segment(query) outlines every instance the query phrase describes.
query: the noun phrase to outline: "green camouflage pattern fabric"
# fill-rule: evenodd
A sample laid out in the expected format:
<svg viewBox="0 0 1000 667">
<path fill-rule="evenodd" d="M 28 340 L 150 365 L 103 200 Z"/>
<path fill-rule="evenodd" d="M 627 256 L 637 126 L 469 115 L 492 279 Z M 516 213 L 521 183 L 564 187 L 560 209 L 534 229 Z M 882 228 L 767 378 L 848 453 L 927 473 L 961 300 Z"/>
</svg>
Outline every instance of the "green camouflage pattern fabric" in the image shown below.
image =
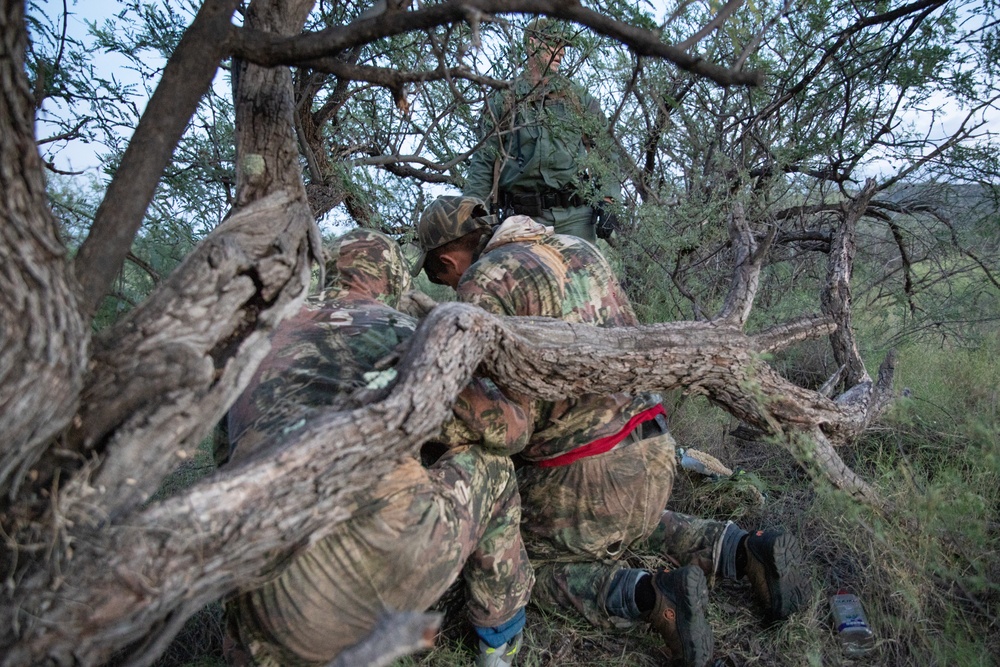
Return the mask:
<svg viewBox="0 0 1000 667">
<path fill-rule="evenodd" d="M 229 411 L 229 437 L 234 446 L 233 459 L 245 458 L 264 446 L 301 427 L 317 412 L 348 407 L 347 398 L 372 380 L 365 377 L 380 360 L 388 356 L 410 338 L 417 325 L 416 320 L 394 309 L 411 284 L 408 265 L 398 245 L 378 232 L 357 229 L 336 240 L 326 264 L 326 290 L 308 300 L 299 312 L 284 321 L 270 336 L 271 351 L 257 369 L 248 387 Z"/>
<path fill-rule="evenodd" d="M 446 445 L 456 445 L 474 443 L 497 453 L 510 456 L 521 452 L 529 441 L 531 426 L 530 404 L 525 401 L 511 400 L 488 378 L 473 378 L 469 385 L 460 392 L 452 408 L 455 418 L 448 420 L 435 440 Z"/>
<path fill-rule="evenodd" d="M 523 316 L 527 315 L 557 318 L 572 323 L 584 323 L 607 327 L 638 325 L 638 320 L 611 267 L 596 246 L 576 237 L 555 233 L 553 228 L 541 224 L 526 216 L 510 216 L 495 230 L 478 261 L 462 277 L 458 290 L 463 299 L 498 314 Z"/>
<path fill-rule="evenodd" d="M 398 307 L 401 298 L 412 286 L 410 267 L 400 246 L 384 235 L 373 230 L 355 229 L 340 237 L 329 248 L 325 266 L 325 291 L 314 300 L 320 303 L 337 299 L 359 298 L 365 300 L 375 300 L 394 308 Z"/>
<path fill-rule="evenodd" d="M 637 325 L 638 321 L 610 266 L 595 246 L 573 236 L 556 234 L 527 216 L 511 216 L 495 231 L 479 260 L 465 272 L 457 288 L 458 298 L 498 315 L 551 317 L 573 323 L 584 323 L 608 327 Z M 564 401 L 538 403 L 535 430 L 522 456 L 531 461 L 539 461 L 563 454 L 591 441 L 619 432 L 633 416 L 658 404 L 661 398 L 654 394 L 591 395 Z"/>
<path fill-rule="evenodd" d="M 666 434 L 636 442 L 628 439 L 607 453 L 580 459 L 568 465 L 546 468 L 526 465 L 517 472 L 522 502 L 522 535 L 532 560 L 563 561 L 618 560 L 635 543 L 653 533 L 670 497 L 675 466 L 672 438 Z"/>
<path fill-rule="evenodd" d="M 528 600 L 534 577 L 519 533 L 520 505 L 513 465 L 507 454 L 523 447 L 529 432 L 529 418 L 520 406 L 507 401 L 489 382 L 477 380 L 462 392 L 455 413 L 469 421 L 445 426 L 442 440 L 453 446 L 429 468 L 410 458 L 354 500 L 358 511 L 272 574 L 273 578 L 256 589 L 243 591 L 227 603 L 229 626 L 262 665 L 324 664 L 345 648 L 362 639 L 384 609 L 426 610 L 462 572 L 469 594 L 468 613 L 473 624 L 493 627 L 510 619 Z M 283 322 L 272 335 L 272 348 L 229 414 L 229 430 L 235 446 L 232 461 L 273 453 L 288 436 L 322 412 L 349 407 L 349 395 L 357 388 L 388 378 L 393 369 L 376 370 L 376 364 L 411 338 L 417 322 L 385 304 L 396 303 L 409 284 L 409 272 L 397 243 L 376 232 L 358 230 L 345 236 L 328 265 L 337 272 L 324 293 L 308 302 L 297 315 Z"/>
<path fill-rule="evenodd" d="M 348 399 L 355 390 L 396 377 L 392 368 L 374 372 L 376 364 L 403 347 L 417 327 L 417 320 L 394 309 L 411 285 L 409 267 L 397 243 L 378 232 L 358 229 L 338 238 L 326 264 L 327 288 L 317 296 L 311 297 L 299 312 L 282 323 L 271 336 L 272 351 L 259 366 L 247 389 L 230 409 L 228 436 L 239 447 L 232 457 L 242 459 L 300 427 L 317 412 L 354 407 Z M 530 433 L 530 417 L 519 404 L 508 400 L 489 380 L 476 378 L 459 394 L 454 409 L 461 420 L 446 421 L 439 439 L 445 444 L 479 444 L 509 454 L 522 450 Z"/>
<path fill-rule="evenodd" d="M 539 85 L 525 78 L 514 79 L 509 90 L 499 91 L 489 98 L 480 119 L 479 137 L 485 140 L 471 158 L 462 194 L 489 201 L 493 188 L 495 162 L 500 159 L 497 196 L 575 191 L 587 202 L 600 201 L 606 198 L 621 200 L 620 185 L 615 178 L 591 179 L 587 169 L 588 148 L 593 138 L 607 133 L 608 122 L 595 98 L 564 76 L 554 73 Z M 593 214 L 590 206 L 548 208 L 543 220 L 561 233 L 584 232 L 583 238 L 594 241 Z M 602 162 L 618 163 L 612 155 L 601 155 Z"/>
<path fill-rule="evenodd" d="M 663 555 L 666 561 L 701 565 L 709 579 L 713 578 L 726 523 L 702 520 L 665 510 L 672 489 L 676 468 L 675 442 L 668 433 L 640 440 L 634 432 L 611 451 L 556 467 L 525 466 L 518 471 L 523 517 L 521 531 L 536 570 L 535 603 L 575 609 L 598 625 L 615 624 L 603 607 L 607 589 L 626 551 L 644 548 Z M 458 297 L 498 315 L 555 317 L 569 322 L 609 326 L 634 326 L 638 321 L 609 264 L 594 246 L 580 239 L 558 234 L 523 215 L 506 219 L 490 240 L 479 260 L 463 275 L 458 287 Z M 586 396 L 556 403 L 540 402 L 536 408 L 535 431 L 522 455 L 527 461 L 540 462 L 621 430 L 633 416 L 661 402 L 656 394 L 616 394 L 609 396 Z"/>
<path fill-rule="evenodd" d="M 443 195 L 439 197 L 426 207 L 422 214 L 417 227 L 417 238 L 419 246 L 424 252 L 435 249 L 479 229 L 490 229 L 496 221 L 495 216 L 490 215 L 486 204 L 479 198 L 468 196 Z"/>
<path fill-rule="evenodd" d="M 602 561 L 567 562 L 549 561 L 535 564 L 537 582 L 532 593 L 532 603 L 544 609 L 573 609 L 595 626 L 608 628 L 632 626 L 635 622 L 609 615 L 606 610 L 607 593 L 617 572 L 628 565 L 622 561 L 604 560 Z M 648 538 L 633 543 L 630 550 L 642 554 L 659 554 L 669 563 L 684 565 L 697 565 L 707 572 L 717 561 L 727 523 L 702 519 L 687 515 L 668 511 L 663 513 L 654 531 Z"/>
</svg>

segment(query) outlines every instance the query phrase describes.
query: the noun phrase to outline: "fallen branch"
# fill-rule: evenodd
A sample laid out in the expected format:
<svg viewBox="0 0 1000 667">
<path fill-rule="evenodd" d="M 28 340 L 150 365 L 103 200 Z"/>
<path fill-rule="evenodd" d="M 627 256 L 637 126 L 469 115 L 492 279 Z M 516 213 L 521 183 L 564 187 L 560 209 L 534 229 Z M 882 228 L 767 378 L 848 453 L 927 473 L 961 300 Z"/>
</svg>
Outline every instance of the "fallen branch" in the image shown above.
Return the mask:
<svg viewBox="0 0 1000 667">
<path fill-rule="evenodd" d="M 770 434 L 800 458 L 807 469 L 822 474 L 860 500 L 881 507 L 879 496 L 844 464 L 832 446 L 857 435 L 883 400 L 873 388 L 864 390 L 875 400 L 845 406 L 788 382 L 767 366 L 753 345 L 754 340 L 735 327 L 689 322 L 607 330 L 540 318 L 499 318 L 467 304 L 449 303 L 437 305 L 414 335 L 395 384 L 366 398 L 375 401 L 351 411 L 327 413 L 279 446 L 202 482 L 188 492 L 96 530 L 72 524 L 73 506 L 64 508 L 75 553 L 56 568 L 35 571 L 18 584 L 14 601 L 0 610 L 0 666 L 43 662 L 97 664 L 120 647 L 143 637 L 179 610 L 192 610 L 267 572 L 281 559 L 320 538 L 356 511 L 355 497 L 437 433 L 458 393 L 478 367 L 507 389 L 550 399 L 581 394 L 680 388 L 706 396 L 740 418 Z"/>
</svg>

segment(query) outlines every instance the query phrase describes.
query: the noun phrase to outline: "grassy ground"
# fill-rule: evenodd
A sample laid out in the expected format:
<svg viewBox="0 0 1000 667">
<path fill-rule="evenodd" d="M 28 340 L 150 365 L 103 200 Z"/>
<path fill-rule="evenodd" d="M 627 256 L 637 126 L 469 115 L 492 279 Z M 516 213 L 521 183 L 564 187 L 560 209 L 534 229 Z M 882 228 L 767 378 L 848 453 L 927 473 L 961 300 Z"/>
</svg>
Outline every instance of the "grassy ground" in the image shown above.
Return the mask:
<svg viewBox="0 0 1000 667">
<path fill-rule="evenodd" d="M 736 521 L 746 529 L 781 525 L 801 536 L 814 591 L 808 607 L 777 627 L 765 628 L 752 604 L 746 583 L 721 581 L 711 592 L 710 619 L 715 633 L 717 666 L 740 667 L 754 665 L 801 667 L 852 665 L 989 667 L 1000 663 L 1000 402 L 1000 336 L 970 349 L 917 346 L 901 350 L 897 387 L 902 396 L 890 414 L 841 456 L 893 503 L 893 510 L 884 516 L 859 506 L 826 484 L 808 479 L 793 458 L 775 445 L 738 440 L 728 434 L 737 425 L 724 414 L 697 401 L 673 400 L 672 428 L 678 443 L 712 453 L 729 465 L 750 471 L 767 498 L 762 507 L 746 502 L 748 494 L 681 476 L 671 502 L 672 510 Z M 547 616 L 530 609 L 522 665 L 664 665 L 657 638 L 640 626 L 627 632 L 600 632 L 569 616 Z M 878 640 L 874 653 L 859 660 L 844 656 L 830 627 L 828 598 L 842 587 L 860 595 Z M 475 645 L 459 613 L 449 615 L 439 649 L 398 662 L 398 667 L 468 665 Z M 796 372 L 810 372 L 798 362 Z"/>
<path fill-rule="evenodd" d="M 731 467 L 744 468 L 766 496 L 762 507 L 748 502 L 745 487 L 726 488 L 681 476 L 676 485 L 671 509 L 703 516 L 735 520 L 746 529 L 783 525 L 801 536 L 814 591 L 808 607 L 784 624 L 765 629 L 752 605 L 746 583 L 720 582 L 711 592 L 710 618 L 715 634 L 719 667 L 879 665 L 894 667 L 927 666 L 986 667 L 999 664 L 1000 642 L 1000 336 L 994 336 L 975 349 L 913 347 L 901 351 L 896 389 L 903 394 L 891 413 L 841 456 L 893 503 L 893 511 L 882 516 L 857 505 L 826 484 L 808 479 L 791 456 L 775 445 L 738 440 L 728 434 L 737 424 L 722 412 L 696 400 L 672 400 L 672 430 L 678 443 L 712 453 Z M 640 626 L 629 631 L 601 632 L 570 615 L 546 615 L 529 608 L 526 645 L 519 663 L 522 667 L 603 665 L 651 666 L 664 664 L 657 638 Z M 879 642 L 873 654 L 857 661 L 844 657 L 830 628 L 828 597 L 842 587 L 860 594 Z M 221 645 L 218 605 L 192 620 L 159 665 L 219 665 Z M 449 612 L 437 649 L 396 662 L 396 667 L 470 665 L 475 641 L 460 612 L 459 593 L 441 605 Z M 648 562 L 649 554 L 634 554 L 638 562 Z"/>
</svg>

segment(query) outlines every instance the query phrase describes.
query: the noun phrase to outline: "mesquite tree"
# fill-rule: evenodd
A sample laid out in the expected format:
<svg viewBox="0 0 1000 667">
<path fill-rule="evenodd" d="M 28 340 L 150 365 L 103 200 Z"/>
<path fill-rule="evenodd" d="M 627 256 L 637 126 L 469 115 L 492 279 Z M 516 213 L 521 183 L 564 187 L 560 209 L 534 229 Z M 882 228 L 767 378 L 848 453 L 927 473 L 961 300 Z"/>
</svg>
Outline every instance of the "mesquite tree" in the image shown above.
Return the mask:
<svg viewBox="0 0 1000 667">
<path fill-rule="evenodd" d="M 4 580 L 0 664 L 96 664 L 128 644 L 137 663 L 152 661 L 191 613 L 257 575 L 354 512 L 354 495 L 436 434 L 456 394 L 478 368 L 512 390 L 547 398 L 583 392 L 677 388 L 707 396 L 753 428 L 791 449 L 810 470 L 873 505 L 884 505 L 875 492 L 843 463 L 833 448 L 854 439 L 890 401 L 892 357 L 873 380 L 865 369 L 851 335 L 851 274 L 858 222 L 869 209 L 877 184 L 845 194 L 824 242 L 828 258 L 820 315 L 783 322 L 748 336 L 745 332 L 774 232 L 760 236 L 756 211 L 737 198 L 724 214 L 725 246 L 733 258 L 718 312 L 681 322 L 607 331 L 540 320 L 501 320 L 465 305 L 442 304 L 427 316 L 401 364 L 398 382 L 378 393 L 360 396 L 357 411 L 329 413 L 269 456 L 220 473 L 168 500 L 146 505 L 162 478 L 191 454 L 239 393 L 268 349 L 267 333 L 307 295 L 311 268 L 322 252 L 315 218 L 341 202 L 360 223 L 371 218 L 370 203 L 345 184 L 344 160 L 416 180 L 458 182 L 461 155 L 445 145 L 451 108 L 436 96 L 423 102 L 437 122 L 423 130 L 429 157 L 398 155 L 406 145 L 377 134 L 359 149 L 331 128 L 381 127 L 345 105 L 358 81 L 388 92 L 399 114 L 407 114 L 413 82 L 441 81 L 465 104 L 455 81 L 499 86 L 499 80 L 455 63 L 498 13 L 534 12 L 559 17 L 626 48 L 638 63 L 669 62 L 679 83 L 725 92 L 760 84 L 763 77 L 738 54 L 696 51 L 705 36 L 722 34 L 738 1 L 671 46 L 640 17 L 626 23 L 568 0 L 456 0 L 410 7 L 409 3 L 383 2 L 338 24 L 337 12 L 316 19 L 311 0 L 255 0 L 234 23 L 238 0 L 205 0 L 175 49 L 75 254 L 67 252 L 49 206 L 33 124 L 40 89 L 26 79 L 24 2 L 3 0 L 0 15 L 0 136 L 1 291 L 4 343 L 0 358 L 0 430 L 6 437 L 0 456 Z M 114 324 L 94 332 L 94 316 L 124 266 L 165 167 L 218 69 L 227 58 L 234 78 L 235 164 L 227 192 L 228 214 L 143 301 Z M 836 398 L 789 383 L 766 364 L 764 355 L 811 336 L 832 335 L 843 370 L 828 386 L 846 389 Z M 418 40 L 437 65 L 417 58 L 375 67 L 359 62 L 362 46 L 383 40 Z M 663 123 L 656 119 L 645 136 L 646 164 L 630 177 L 637 197 L 656 200 L 657 145 Z M 738 169 L 720 172 L 727 190 L 754 189 Z M 659 100 L 645 118 L 673 112 Z M 762 38 L 776 19 L 773 15 L 755 26 Z M 640 164 L 627 141 L 617 148 Z M 644 96 L 629 113 L 642 118 Z"/>
</svg>

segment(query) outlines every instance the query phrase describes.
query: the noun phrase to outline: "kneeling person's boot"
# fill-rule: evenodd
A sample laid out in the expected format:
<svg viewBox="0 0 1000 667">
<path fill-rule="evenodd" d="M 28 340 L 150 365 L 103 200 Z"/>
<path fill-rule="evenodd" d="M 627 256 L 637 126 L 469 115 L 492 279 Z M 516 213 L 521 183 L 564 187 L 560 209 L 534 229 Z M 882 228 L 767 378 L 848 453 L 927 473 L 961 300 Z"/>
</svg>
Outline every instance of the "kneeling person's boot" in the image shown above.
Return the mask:
<svg viewBox="0 0 1000 667">
<path fill-rule="evenodd" d="M 513 638 L 496 648 L 489 647 L 486 643 L 480 640 L 479 645 L 479 653 L 476 662 L 476 667 L 509 667 L 513 665 L 517 654 L 521 647 L 523 639 L 523 632 L 518 632 Z"/>
<path fill-rule="evenodd" d="M 704 667 L 711 659 L 715 647 L 711 628 L 706 617 L 708 598 L 707 581 L 701 569 L 695 566 L 687 566 L 671 571 L 659 570 L 653 576 L 653 586 L 656 598 L 654 608 L 645 619 L 663 638 L 671 657 L 671 664 L 676 667 Z"/>
<path fill-rule="evenodd" d="M 808 584 L 804 571 L 805 562 L 797 539 L 793 535 L 782 530 L 755 531 L 747 536 L 742 547 L 746 561 L 744 571 L 751 585 L 755 597 L 764 608 L 766 619 L 771 622 L 787 619 L 790 615 L 803 607 L 808 597 Z"/>
</svg>

